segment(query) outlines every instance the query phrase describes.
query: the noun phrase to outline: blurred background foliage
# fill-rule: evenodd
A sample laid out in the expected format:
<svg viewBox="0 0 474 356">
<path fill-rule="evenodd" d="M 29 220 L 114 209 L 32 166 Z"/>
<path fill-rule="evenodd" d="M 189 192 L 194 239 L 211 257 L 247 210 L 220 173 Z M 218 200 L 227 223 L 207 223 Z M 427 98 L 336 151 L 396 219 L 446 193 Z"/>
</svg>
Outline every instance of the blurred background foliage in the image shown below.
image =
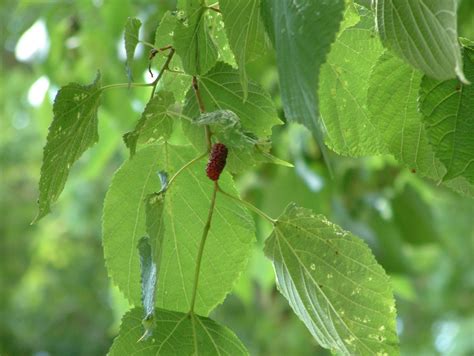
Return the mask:
<svg viewBox="0 0 474 356">
<path fill-rule="evenodd" d="M 50 215 L 34 226 L 29 225 L 36 212 L 37 187 L 43 147 L 52 117 L 52 102 L 58 88 L 70 82 L 90 83 L 100 68 L 105 84 L 125 82 L 123 27 L 128 16 L 138 16 L 144 24 L 141 37 L 153 43 L 154 30 L 162 13 L 173 6 L 173 0 L 109 1 L 105 0 L 35 1 L 3 0 L 0 6 L 1 40 L 0 125 L 0 355 L 104 355 L 117 332 L 121 316 L 128 308 L 127 303 L 109 282 L 103 261 L 101 241 L 101 213 L 103 198 L 113 173 L 128 156 L 120 137 L 133 127 L 149 95 L 147 88 L 107 90 L 99 115 L 100 141 L 74 167 L 64 192 Z M 274 129 L 274 154 L 295 163 L 295 169 L 265 165 L 238 177 L 237 182 L 244 197 L 276 218 L 291 200 L 322 214 L 366 240 L 391 277 L 397 300 L 402 353 L 406 355 L 474 355 L 474 202 L 435 185 L 400 167 L 389 156 L 354 159 L 332 156 L 334 178 L 330 178 L 317 147 L 306 130 L 298 126 L 286 125 Z M 254 355 L 325 355 L 276 290 L 270 264 L 260 250 L 269 227 L 258 221 L 258 240 L 246 274 L 241 277 L 234 291 L 211 315 L 235 331 Z M 251 77 L 268 89 L 281 109 L 274 60 L 269 54 L 248 67 Z M 459 20 L 460 34 L 474 40 L 474 5 L 472 0 L 462 0 Z M 147 51 L 139 46 L 134 71 L 135 81 L 149 81 Z"/>
</svg>

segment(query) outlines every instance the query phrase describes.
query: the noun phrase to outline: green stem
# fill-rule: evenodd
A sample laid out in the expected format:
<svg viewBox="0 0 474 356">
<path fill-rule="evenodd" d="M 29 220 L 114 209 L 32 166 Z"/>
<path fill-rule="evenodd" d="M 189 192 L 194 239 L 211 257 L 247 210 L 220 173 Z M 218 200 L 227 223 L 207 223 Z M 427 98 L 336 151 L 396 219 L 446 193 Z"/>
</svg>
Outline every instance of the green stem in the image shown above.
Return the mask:
<svg viewBox="0 0 474 356">
<path fill-rule="evenodd" d="M 208 155 L 208 152 L 204 152 L 204 153 L 194 158 L 182 166 L 170 179 L 168 183 L 168 188 L 172 183 L 183 171 L 196 162 L 205 157 Z"/>
<path fill-rule="evenodd" d="M 139 42 L 146 46 L 147 46 L 153 49 L 156 49 L 156 47 L 152 44 L 146 41 L 140 40 Z"/>
<path fill-rule="evenodd" d="M 195 273 L 194 279 L 194 283 L 192 297 L 190 307 L 190 314 L 193 314 L 194 312 L 195 303 L 196 299 L 199 280 L 200 271 L 204 249 L 208 234 L 211 226 L 211 222 L 214 210 L 218 188 L 217 180 L 216 182 L 215 180 L 213 192 L 211 198 L 211 202 L 206 223 L 204 227 L 199 248 L 197 257 Z"/>
<path fill-rule="evenodd" d="M 218 191 L 229 198 L 249 208 L 262 217 L 274 225 L 277 221 L 277 220 L 272 218 L 249 202 L 243 200 L 238 197 L 236 197 L 224 191 L 219 187 L 218 186 Z"/>
<path fill-rule="evenodd" d="M 106 85 L 101 87 L 100 90 L 106 90 L 114 88 L 119 88 L 138 87 L 148 87 L 153 85 L 153 83 L 116 83 L 118 84 L 114 84 Z"/>
<path fill-rule="evenodd" d="M 192 86 L 195 93 L 196 99 L 198 103 L 199 110 L 201 114 L 205 112 L 205 108 L 203 100 L 200 91 L 198 81 L 196 76 L 192 76 Z M 211 149 L 212 143 L 211 139 L 212 133 L 211 133 L 209 125 L 205 125 L 205 137 L 207 145 L 208 151 L 212 150 Z"/>
</svg>

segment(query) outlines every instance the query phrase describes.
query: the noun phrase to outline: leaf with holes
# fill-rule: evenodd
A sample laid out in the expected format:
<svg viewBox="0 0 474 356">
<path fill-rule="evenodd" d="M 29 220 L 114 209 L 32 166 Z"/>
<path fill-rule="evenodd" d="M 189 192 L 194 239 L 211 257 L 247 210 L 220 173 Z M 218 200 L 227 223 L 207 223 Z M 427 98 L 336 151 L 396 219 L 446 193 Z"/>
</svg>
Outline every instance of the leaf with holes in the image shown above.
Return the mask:
<svg viewBox="0 0 474 356">
<path fill-rule="evenodd" d="M 290 205 L 275 224 L 273 232 L 265 242 L 265 254 L 273 262 L 279 290 L 289 302 L 294 311 L 304 323 L 315 339 L 321 346 L 346 355 L 364 354 L 398 354 L 398 340 L 396 330 L 396 309 L 389 279 L 380 265 L 376 261 L 369 248 L 363 241 L 326 220 L 323 215 L 314 215 L 311 210 Z"/>
<path fill-rule="evenodd" d="M 218 52 L 215 43 L 209 34 L 208 21 L 205 13 L 206 9 L 201 5 L 199 0 L 187 0 L 185 9 L 186 13 L 186 18 L 178 22 L 174 32 L 173 42 L 177 53 L 181 58 L 185 72 L 191 75 L 197 75 L 206 73 L 216 63 L 218 56 Z"/>
<path fill-rule="evenodd" d="M 143 113 L 134 130 L 125 134 L 124 139 L 126 145 L 130 150 L 131 157 L 135 154 L 137 144 L 153 143 L 160 138 L 169 139 L 173 129 L 173 120 L 179 114 L 171 108 L 175 103 L 174 97 L 171 92 L 163 91 L 159 91 L 147 104 Z"/>
<path fill-rule="evenodd" d="M 125 49 L 126 53 L 126 69 L 129 83 L 133 80 L 132 71 L 132 66 L 135 50 L 137 45 L 139 41 L 139 30 L 142 24 L 140 20 L 136 18 L 131 18 L 129 17 L 126 22 L 124 36 Z"/>
<path fill-rule="evenodd" d="M 457 12 L 458 0 L 376 0 L 376 18 L 379 34 L 384 44 L 404 60 L 430 77 L 440 80 L 445 80 L 457 77 L 466 82 L 462 69 L 462 61 L 457 31 Z"/>
<path fill-rule="evenodd" d="M 113 356 L 139 355 L 143 356 L 154 355 L 248 355 L 248 351 L 232 331 L 208 318 L 192 314 L 183 313 L 161 309 L 156 309 L 156 325 L 153 331 L 153 337 L 141 342 L 136 342 L 140 337 L 140 317 L 143 312 L 141 308 L 135 308 L 125 314 L 122 320 L 119 334 L 114 341 L 108 355 Z"/>
<path fill-rule="evenodd" d="M 138 256 L 136 249 L 137 242 L 145 233 L 145 207 L 144 200 L 148 194 L 160 191 L 160 181 L 156 173 L 163 169 L 171 176 L 188 162 L 198 155 L 190 146 L 175 146 L 165 144 L 149 146 L 137 152 L 133 159 L 126 162 L 115 174 L 105 200 L 103 218 L 103 236 L 104 252 L 108 271 L 114 282 L 134 306 L 140 304 L 140 276 Z M 206 176 L 205 170 L 206 160 L 200 160 L 183 171 L 167 189 L 164 210 L 164 238 L 159 273 L 157 295 L 157 305 L 163 308 L 185 312 L 189 310 L 199 243 L 208 213 L 213 184 Z M 254 227 L 252 218 L 247 210 L 218 194 L 211 227 L 204 251 L 195 309 L 200 315 L 207 315 L 217 304 L 221 303 L 246 265 L 254 235 Z M 230 174 L 224 171 L 220 176 L 219 183 L 225 191 L 237 195 Z"/>
<path fill-rule="evenodd" d="M 54 117 L 48 133 L 47 140 L 43 153 L 43 160 L 39 185 L 39 210 L 34 222 L 49 214 L 51 204 L 55 202 L 64 188 L 71 167 L 81 156 L 86 150 L 98 141 L 98 122 L 97 113 L 101 100 L 101 87 L 100 72 L 92 84 L 86 86 L 75 83 L 71 83 L 61 88 L 56 96 L 53 108 Z"/>
<path fill-rule="evenodd" d="M 370 120 L 367 108 L 367 93 L 369 78 L 372 67 L 382 52 L 382 47 L 373 30 L 372 17 L 368 14 L 361 18 L 360 23 L 343 31 L 338 37 L 332 47 L 326 63 L 321 67 L 320 96 L 320 110 L 322 118 L 327 129 L 327 136 L 326 141 L 329 147 L 340 154 L 350 156 L 364 156 L 383 152 L 384 148 L 379 137 L 379 132 Z"/>
<path fill-rule="evenodd" d="M 266 137 L 271 135 L 272 126 L 282 124 L 278 118 L 275 106 L 269 94 L 257 84 L 253 82 L 248 82 L 248 95 L 245 100 L 243 88 L 240 82 L 239 73 L 229 65 L 224 63 L 219 62 L 215 67 L 204 76 L 199 77 L 199 87 L 206 112 L 221 110 L 232 110 L 240 119 L 242 127 L 245 131 L 250 132 L 259 137 Z M 191 88 L 186 95 L 186 103 L 182 114 L 190 118 L 195 118 L 200 115 L 197 101 L 194 93 Z"/>
<path fill-rule="evenodd" d="M 465 177 L 470 183 L 474 185 L 474 86 L 464 84 L 457 80 L 439 81 L 424 76 L 420 91 L 420 106 L 429 140 L 437 158 L 445 165 L 447 172 L 442 179 L 446 181 L 461 176 Z M 464 48 L 464 71 L 469 81 L 474 82 L 474 48 Z"/>
</svg>

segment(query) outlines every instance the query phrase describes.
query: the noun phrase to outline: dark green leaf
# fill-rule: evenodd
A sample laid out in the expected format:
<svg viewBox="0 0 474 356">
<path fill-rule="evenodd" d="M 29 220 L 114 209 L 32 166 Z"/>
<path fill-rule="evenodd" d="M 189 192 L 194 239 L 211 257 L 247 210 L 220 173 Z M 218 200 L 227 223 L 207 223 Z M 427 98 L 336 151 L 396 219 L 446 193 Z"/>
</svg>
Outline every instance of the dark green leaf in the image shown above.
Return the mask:
<svg viewBox="0 0 474 356">
<path fill-rule="evenodd" d="M 186 18 L 178 23 L 174 32 L 173 42 L 177 53 L 181 57 L 183 66 L 185 72 L 191 75 L 197 75 L 206 73 L 216 63 L 218 56 L 217 48 L 213 40 L 210 36 L 207 20 L 207 16 L 205 16 L 205 8 L 201 5 L 201 1 L 197 0 L 188 0 L 186 7 Z"/>
<path fill-rule="evenodd" d="M 342 18 L 344 7 L 344 0 L 325 1 L 321 0 L 300 0 L 296 1 L 278 0 L 265 0 L 263 4 L 264 8 L 264 20 L 270 33 L 276 52 L 277 63 L 280 81 L 280 87 L 286 119 L 304 124 L 313 134 L 317 138 L 319 145 L 323 147 L 324 130 L 318 116 L 317 92 L 320 67 L 324 63 L 331 44 L 335 38 Z"/>
<path fill-rule="evenodd" d="M 465 177 L 470 183 L 474 184 L 474 86 L 463 84 L 458 80 L 438 81 L 425 76 L 422 81 L 420 92 L 420 107 L 428 136 L 436 157 L 444 164 L 447 170 L 442 180 L 449 180 L 461 176 Z M 464 71 L 469 81 L 474 82 L 474 57 L 474 49 L 464 48 Z"/>
<path fill-rule="evenodd" d="M 380 36 L 384 44 L 404 60 L 430 77 L 440 80 L 446 80 L 458 76 L 462 81 L 466 81 L 462 69 L 462 61 L 457 32 L 457 12 L 458 0 L 376 0 L 376 6 L 377 24 Z"/>
<path fill-rule="evenodd" d="M 384 354 L 389 355 L 398 354 L 396 326 L 396 310 L 389 279 L 380 265 L 376 261 L 367 245 L 361 240 L 331 223 L 323 216 L 314 214 L 309 210 L 290 205 L 276 223 L 273 232 L 265 243 L 265 253 L 273 262 L 280 291 L 320 345 L 346 355 Z"/>
<path fill-rule="evenodd" d="M 123 317 L 120 331 L 109 352 L 109 356 L 151 355 L 248 355 L 247 351 L 239 339 L 227 328 L 218 324 L 209 318 L 161 309 L 156 309 L 156 325 L 153 331 L 153 337 L 143 342 L 136 342 L 140 337 L 140 316 L 143 311 L 139 307 L 130 311 Z"/>
<path fill-rule="evenodd" d="M 219 62 L 215 67 L 204 76 L 199 78 L 199 86 L 206 111 L 209 112 L 219 110 L 231 110 L 239 117 L 243 130 L 250 132 L 260 137 L 266 137 L 271 135 L 272 126 L 282 123 L 278 118 L 275 106 L 270 96 L 265 90 L 255 83 L 251 82 L 248 83 L 248 95 L 246 99 L 244 97 L 244 92 L 240 83 L 239 74 L 237 70 L 233 69 L 230 65 Z M 193 91 L 189 90 L 186 97 L 186 104 L 183 110 L 183 114 L 190 118 L 196 118 L 199 114 L 198 104 Z"/>
<path fill-rule="evenodd" d="M 137 45 L 139 41 L 139 30 L 141 26 L 141 21 L 136 18 L 132 18 L 128 17 L 125 27 L 124 38 L 126 54 L 127 59 L 126 60 L 126 65 L 127 75 L 130 83 L 132 80 L 132 66 L 135 50 Z"/>
<path fill-rule="evenodd" d="M 219 4 L 225 26 L 225 30 L 231 48 L 236 58 L 240 74 L 241 83 L 244 90 L 244 95 L 246 96 L 247 85 L 248 79 L 245 67 L 247 63 L 264 54 L 268 44 L 260 12 L 260 0 L 220 0 Z"/>
<path fill-rule="evenodd" d="M 175 104 L 174 96 L 171 92 L 163 91 L 159 91 L 148 103 L 143 113 L 134 130 L 134 131 L 126 133 L 124 136 L 124 140 L 130 151 L 132 157 L 135 153 L 136 149 L 138 143 L 142 144 L 154 142 L 160 138 L 169 139 L 173 129 L 173 120 L 178 115 L 172 108 L 173 104 Z"/>
<path fill-rule="evenodd" d="M 100 72 L 92 84 L 85 86 L 74 83 L 69 84 L 61 88 L 56 97 L 53 108 L 54 118 L 50 127 L 43 153 L 43 163 L 41 169 L 41 176 L 39 184 L 39 210 L 35 222 L 49 213 L 51 204 L 57 200 L 65 185 L 71 167 L 87 149 L 98 141 L 98 122 L 97 113 L 101 98 L 101 87 Z"/>
</svg>

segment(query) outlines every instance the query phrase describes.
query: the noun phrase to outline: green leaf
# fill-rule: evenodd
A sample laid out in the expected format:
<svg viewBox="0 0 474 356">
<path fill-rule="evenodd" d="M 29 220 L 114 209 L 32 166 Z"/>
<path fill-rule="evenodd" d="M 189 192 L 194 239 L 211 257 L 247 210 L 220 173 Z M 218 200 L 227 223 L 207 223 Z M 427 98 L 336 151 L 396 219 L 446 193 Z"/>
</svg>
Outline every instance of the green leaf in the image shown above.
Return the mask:
<svg viewBox="0 0 474 356">
<path fill-rule="evenodd" d="M 174 95 L 170 92 L 164 91 L 159 91 L 147 104 L 143 113 L 134 130 L 125 134 L 124 139 L 126 145 L 130 150 L 131 157 L 135 154 L 137 144 L 153 143 L 161 137 L 168 141 L 173 129 L 173 120 L 178 114 L 172 108 L 175 103 Z"/>
<path fill-rule="evenodd" d="M 163 169 L 171 175 L 199 154 L 190 147 L 164 144 L 149 146 L 137 152 L 133 159 L 126 162 L 115 174 L 105 200 L 103 218 L 103 234 L 104 252 L 109 275 L 132 304 L 140 305 L 140 280 L 138 255 L 135 247 L 139 238 L 145 234 L 145 206 L 143 202 L 147 195 L 160 190 L 160 183 L 156 172 Z M 205 170 L 206 161 L 202 160 L 195 163 L 181 173 L 166 190 L 164 222 L 164 239 L 159 274 L 157 296 L 157 305 L 168 309 L 187 312 L 190 305 L 198 247 L 207 216 L 214 183 L 206 177 Z M 222 302 L 245 266 L 250 252 L 254 234 L 253 220 L 246 210 L 223 196 L 218 195 L 211 227 L 204 251 L 195 309 L 200 315 L 207 315 L 217 304 Z M 230 174 L 224 172 L 220 178 L 219 183 L 226 192 L 237 195 Z"/>
<path fill-rule="evenodd" d="M 101 86 L 100 73 L 98 73 L 93 83 L 86 86 L 75 83 L 68 84 L 60 89 L 55 99 L 53 109 L 54 117 L 48 133 L 47 140 L 43 153 L 43 160 L 39 185 L 39 211 L 34 221 L 37 221 L 49 213 L 51 204 L 57 200 L 65 185 L 71 167 L 87 149 L 98 141 L 98 122 L 97 113 L 101 98 Z"/>
<path fill-rule="evenodd" d="M 199 78 L 199 86 L 206 111 L 209 112 L 219 110 L 232 110 L 240 119 L 242 127 L 245 131 L 250 132 L 259 137 L 266 137 L 271 135 L 273 126 L 282 123 L 279 119 L 272 99 L 268 93 L 256 83 L 250 81 L 248 84 L 248 95 L 246 99 L 240 81 L 238 71 L 227 64 L 219 62 L 215 67 L 204 76 Z M 186 96 L 186 103 L 182 113 L 189 118 L 196 118 L 199 114 L 198 104 L 193 91 L 190 89 Z"/>
<path fill-rule="evenodd" d="M 151 336 L 154 322 L 155 295 L 157 279 L 157 266 L 153 260 L 152 249 L 148 237 L 145 236 L 140 239 L 138 245 L 138 249 L 140 258 L 141 274 L 142 298 L 142 302 L 144 310 L 144 317 L 142 322 L 145 328 L 145 332 L 142 337 L 143 341 Z"/>
<path fill-rule="evenodd" d="M 213 135 L 218 141 L 225 144 L 229 151 L 227 161 L 226 169 L 233 173 L 238 173 L 243 171 L 260 163 L 271 163 L 280 164 L 291 167 L 292 165 L 273 156 L 269 152 L 271 145 L 269 141 L 258 139 L 252 135 L 245 133 L 242 129 L 239 119 L 236 114 L 228 110 L 220 110 L 203 114 L 192 121 L 193 125 L 189 125 L 185 126 L 185 132 L 189 137 L 191 142 L 198 142 L 204 138 L 202 134 L 204 126 L 208 125 Z M 203 142 L 196 147 L 205 147 L 205 142 Z"/>
<path fill-rule="evenodd" d="M 398 161 L 422 176 L 426 176 L 435 179 L 439 179 L 438 171 L 441 167 L 435 158 L 424 128 L 421 115 L 418 110 L 418 95 L 422 74 L 398 58 L 386 52 L 378 60 L 370 76 L 367 98 L 367 103 L 370 114 L 370 120 L 384 140 L 389 153 L 393 154 Z"/>
<path fill-rule="evenodd" d="M 389 279 L 380 265 L 376 261 L 367 245 L 361 240 L 326 220 L 324 216 L 313 214 L 311 210 L 290 205 L 276 223 L 273 232 L 267 240 L 265 246 L 265 253 L 273 262 L 279 289 L 289 302 L 294 311 L 305 324 L 313 336 L 321 346 L 347 355 L 385 354 L 389 355 L 398 354 L 396 327 L 396 310 Z"/>
<path fill-rule="evenodd" d="M 324 63 L 331 44 L 335 38 L 342 18 L 344 7 L 344 0 L 325 1 L 321 0 L 301 0 L 297 1 L 277 0 L 264 0 L 263 5 L 263 16 L 275 48 L 282 100 L 286 118 L 291 121 L 302 123 L 313 133 L 321 147 L 323 147 L 324 132 L 318 115 L 317 93 L 320 67 Z"/>
<path fill-rule="evenodd" d="M 380 141 L 379 132 L 370 120 L 367 108 L 367 93 L 369 78 L 372 67 L 382 52 L 382 47 L 373 30 L 371 16 L 364 16 L 357 26 L 348 28 L 339 35 L 332 47 L 326 63 L 321 67 L 320 96 L 320 110 L 327 132 L 326 144 L 340 154 L 350 156 L 360 156 L 376 154 L 385 151 Z"/>
<path fill-rule="evenodd" d="M 187 314 L 161 309 L 156 309 L 156 326 L 153 333 L 153 338 L 137 343 L 140 336 L 140 316 L 142 312 L 141 308 L 135 308 L 125 314 L 123 318 L 119 334 L 115 340 L 108 354 L 111 356 L 148 355 L 248 355 L 247 351 L 241 342 L 232 331 L 210 319 L 192 314 Z"/>
<path fill-rule="evenodd" d="M 425 76 L 422 81 L 420 92 L 420 107 L 428 136 L 436 157 L 445 165 L 447 171 L 443 178 L 445 181 L 461 176 L 465 177 L 470 183 L 474 184 L 474 85 L 466 85 L 457 80 L 438 81 Z M 474 50 L 464 47 L 464 70 L 469 81 L 474 81 Z"/>
<path fill-rule="evenodd" d="M 224 62 L 230 65 L 235 68 L 237 68 L 236 60 L 232 51 L 226 34 L 225 29 L 224 23 L 222 19 L 222 14 L 212 11 L 207 11 L 207 15 L 211 26 L 210 33 L 211 36 L 214 40 L 218 49 L 218 61 Z"/>
<path fill-rule="evenodd" d="M 124 39 L 126 54 L 126 66 L 127 74 L 129 82 L 133 81 L 132 74 L 132 64 L 134 56 L 135 49 L 139 41 L 139 30 L 142 24 L 140 20 L 136 18 L 131 18 L 129 17 L 126 22 L 124 35 Z"/>
<path fill-rule="evenodd" d="M 392 50 L 409 64 L 431 77 L 440 80 L 446 80 L 458 76 L 462 81 L 466 82 L 462 69 L 462 61 L 457 32 L 457 10 L 458 0 L 433 0 L 429 1 L 419 0 L 376 0 L 376 9 L 377 24 L 380 36 L 385 46 Z"/>
<path fill-rule="evenodd" d="M 220 0 L 219 5 L 225 26 L 225 32 L 229 41 L 230 46 L 236 58 L 240 74 L 241 85 L 244 90 L 244 96 L 246 96 L 248 79 L 245 65 L 263 54 L 268 46 L 264 28 L 260 12 L 260 0 Z"/>
<path fill-rule="evenodd" d="M 181 57 L 183 66 L 185 72 L 191 75 L 197 75 L 206 73 L 216 63 L 218 56 L 217 48 L 213 40 L 209 34 L 209 28 L 205 14 L 206 8 L 202 7 L 199 0 L 188 0 L 186 7 L 186 17 L 183 21 L 179 21 L 174 32 L 174 36 L 173 41 L 177 54 Z"/>
</svg>

